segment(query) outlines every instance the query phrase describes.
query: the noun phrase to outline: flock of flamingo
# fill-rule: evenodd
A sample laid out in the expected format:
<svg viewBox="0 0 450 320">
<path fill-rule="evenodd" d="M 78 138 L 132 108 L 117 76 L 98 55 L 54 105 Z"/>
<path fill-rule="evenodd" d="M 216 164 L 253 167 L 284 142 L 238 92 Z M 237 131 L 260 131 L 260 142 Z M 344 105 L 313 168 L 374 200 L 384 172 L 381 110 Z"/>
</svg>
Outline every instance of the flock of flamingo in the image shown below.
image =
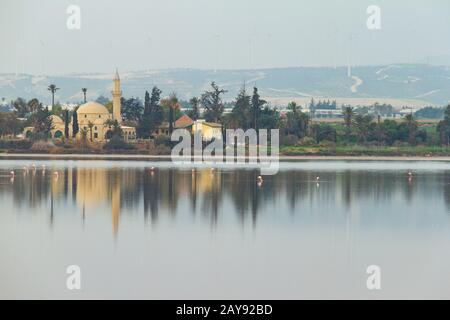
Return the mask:
<svg viewBox="0 0 450 320">
<path fill-rule="evenodd" d="M 24 176 L 28 174 L 31 168 L 33 172 L 33 174 L 36 174 L 37 170 L 38 167 L 34 164 L 30 165 L 32 166 L 24 166 L 23 169 Z M 264 181 L 262 176 L 261 175 L 257 177 L 256 182 L 261 187 Z M 10 170 L 10 177 L 13 182 L 15 180 L 16 174 L 14 170 Z M 408 178 L 408 181 L 411 182 L 413 178 L 413 173 L 409 170 L 407 174 Z M 150 167 L 149 171 L 152 176 L 155 174 L 155 167 Z M 59 172 L 54 170 L 53 174 L 56 180 L 59 178 Z M 44 175 L 46 171 L 46 167 L 47 166 L 43 165 L 41 166 L 42 170 L 42 174 Z M 320 180 L 320 176 L 317 176 L 316 179 L 317 184 L 319 184 Z M 215 172 L 215 168 L 210 168 L 211 172 Z M 192 172 L 196 171 L 192 168 Z"/>
<path fill-rule="evenodd" d="M 28 175 L 30 171 L 30 169 L 33 173 L 33 175 L 35 175 L 38 169 L 38 165 L 37 167 L 36 164 L 32 164 L 29 166 L 25 166 L 22 168 L 23 172 L 24 175 Z M 16 176 L 16 172 L 13 170 L 11 170 L 10 173 L 10 178 L 13 182 Z M 42 175 L 45 175 L 46 169 L 46 165 L 43 165 L 39 167 L 42 168 Z M 58 171 L 54 171 L 53 174 L 56 179 L 60 178 L 59 177 L 59 173 Z"/>
</svg>

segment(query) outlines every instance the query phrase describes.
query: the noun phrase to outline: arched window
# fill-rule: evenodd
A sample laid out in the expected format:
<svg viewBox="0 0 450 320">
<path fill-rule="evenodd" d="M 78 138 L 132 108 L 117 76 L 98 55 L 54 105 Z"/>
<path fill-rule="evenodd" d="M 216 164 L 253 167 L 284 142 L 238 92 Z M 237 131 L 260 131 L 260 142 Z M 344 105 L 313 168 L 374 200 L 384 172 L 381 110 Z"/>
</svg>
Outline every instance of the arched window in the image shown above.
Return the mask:
<svg viewBox="0 0 450 320">
<path fill-rule="evenodd" d="M 54 137 L 56 139 L 61 139 L 63 137 L 63 133 L 59 130 L 55 132 Z"/>
</svg>

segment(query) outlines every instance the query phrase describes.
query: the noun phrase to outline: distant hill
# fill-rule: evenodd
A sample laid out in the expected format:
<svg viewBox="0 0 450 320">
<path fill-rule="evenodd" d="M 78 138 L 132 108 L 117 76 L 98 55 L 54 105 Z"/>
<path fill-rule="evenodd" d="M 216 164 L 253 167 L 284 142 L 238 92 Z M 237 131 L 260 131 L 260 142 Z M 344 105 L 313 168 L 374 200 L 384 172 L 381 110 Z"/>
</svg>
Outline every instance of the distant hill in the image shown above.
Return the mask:
<svg viewBox="0 0 450 320">
<path fill-rule="evenodd" d="M 406 104 L 418 106 L 447 104 L 450 99 L 450 67 L 415 64 L 401 64 L 397 65 L 353 67 L 351 77 L 347 77 L 347 68 L 314 67 L 300 67 L 253 70 L 221 70 L 173 69 L 127 72 L 121 72 L 123 96 L 128 97 L 143 97 L 146 90 L 150 90 L 155 85 L 162 89 L 164 96 L 176 91 L 182 100 L 199 95 L 214 81 L 228 91 L 226 99 L 231 101 L 245 82 L 249 90 L 254 85 L 258 86 L 262 95 L 274 104 L 283 104 L 290 100 L 296 100 L 304 104 L 312 98 L 319 99 L 337 99 L 339 103 L 370 104 L 376 101 L 383 102 L 390 102 L 398 106 Z M 0 74 L 0 96 L 10 100 L 20 96 L 28 99 L 35 97 L 46 103 L 50 103 L 50 95 L 46 88 L 50 83 L 54 83 L 61 89 L 57 93 L 56 100 L 62 102 L 77 102 L 82 101 L 81 87 L 88 87 L 88 97 L 91 101 L 101 95 L 110 97 L 112 74 L 96 74 L 74 74 L 55 76 L 44 76 Z"/>
</svg>

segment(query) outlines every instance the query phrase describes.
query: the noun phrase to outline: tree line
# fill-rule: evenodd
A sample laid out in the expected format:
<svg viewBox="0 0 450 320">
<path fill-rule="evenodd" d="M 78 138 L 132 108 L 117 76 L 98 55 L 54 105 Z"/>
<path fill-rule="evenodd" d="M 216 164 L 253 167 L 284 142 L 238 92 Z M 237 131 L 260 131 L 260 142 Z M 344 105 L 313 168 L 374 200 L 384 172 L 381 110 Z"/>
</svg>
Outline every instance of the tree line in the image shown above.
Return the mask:
<svg viewBox="0 0 450 320">
<path fill-rule="evenodd" d="M 121 98 L 123 123 L 137 127 L 137 138 L 146 139 L 153 137 L 154 133 L 165 121 L 168 125 L 170 135 L 173 130 L 175 121 L 182 115 L 181 106 L 189 107 L 186 114 L 194 120 L 202 118 L 209 122 L 221 123 L 223 129 L 279 129 L 283 145 L 315 144 L 327 141 L 332 143 L 390 145 L 398 143 L 406 143 L 410 145 L 425 144 L 436 144 L 449 145 L 450 135 L 450 104 L 443 112 L 443 118 L 434 129 L 434 133 L 428 128 L 421 127 L 412 113 L 405 116 L 402 121 L 386 120 L 371 115 L 358 112 L 352 107 L 346 106 L 342 108 L 343 125 L 311 121 L 312 110 L 319 108 L 336 108 L 336 101 L 310 101 L 310 113 L 303 112 L 301 107 L 294 102 L 289 103 L 286 112 L 280 112 L 277 108 L 273 108 L 261 98 L 257 87 L 253 87 L 250 94 L 244 85 L 230 105 L 232 112 L 224 113 L 226 104 L 223 100 L 223 95 L 228 92 L 213 81 L 208 89 L 199 96 L 191 98 L 187 103 L 179 100 L 176 93 L 171 93 L 167 98 L 162 98 L 162 91 L 156 86 L 145 92 L 143 101 L 139 98 Z M 83 137 L 87 137 L 92 129 L 80 129 L 78 124 L 77 109 L 72 111 L 64 110 L 54 99 L 55 92 L 60 89 L 51 84 L 48 89 L 52 96 L 52 111 L 48 110 L 36 99 L 26 100 L 19 98 L 13 102 L 14 113 L 0 113 L 0 135 L 15 135 L 21 132 L 26 125 L 34 127 L 35 137 L 41 139 L 46 137 L 52 128 L 51 114 L 60 116 L 65 121 L 65 137 L 74 137 L 80 132 Z M 109 121 L 104 124 L 110 127 L 115 136 L 121 136 L 120 124 Z M 388 113 L 392 112 L 392 105 L 376 104 L 376 108 L 379 112 Z M 96 100 L 112 111 L 112 102 L 101 96 Z M 87 88 L 82 88 L 85 102 Z M 72 132 L 69 132 L 69 122 L 72 122 Z M 26 121 L 18 121 L 22 117 Z"/>
</svg>

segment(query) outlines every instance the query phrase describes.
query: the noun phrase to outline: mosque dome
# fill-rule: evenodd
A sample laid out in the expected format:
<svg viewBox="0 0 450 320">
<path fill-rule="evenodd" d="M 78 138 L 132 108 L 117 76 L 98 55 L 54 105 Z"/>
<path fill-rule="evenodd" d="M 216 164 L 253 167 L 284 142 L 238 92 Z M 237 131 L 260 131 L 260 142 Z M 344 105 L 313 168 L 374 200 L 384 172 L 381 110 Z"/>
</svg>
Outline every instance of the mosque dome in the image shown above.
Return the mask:
<svg viewBox="0 0 450 320">
<path fill-rule="evenodd" d="M 50 118 L 52 120 L 52 124 L 55 125 L 64 125 L 64 121 L 59 117 L 55 115 L 51 115 Z"/>
<path fill-rule="evenodd" d="M 106 114 L 110 114 L 110 113 L 107 108 L 103 105 L 99 103 L 95 102 L 87 102 L 79 107 L 77 111 L 77 114 L 96 114 L 101 115 Z"/>
</svg>

